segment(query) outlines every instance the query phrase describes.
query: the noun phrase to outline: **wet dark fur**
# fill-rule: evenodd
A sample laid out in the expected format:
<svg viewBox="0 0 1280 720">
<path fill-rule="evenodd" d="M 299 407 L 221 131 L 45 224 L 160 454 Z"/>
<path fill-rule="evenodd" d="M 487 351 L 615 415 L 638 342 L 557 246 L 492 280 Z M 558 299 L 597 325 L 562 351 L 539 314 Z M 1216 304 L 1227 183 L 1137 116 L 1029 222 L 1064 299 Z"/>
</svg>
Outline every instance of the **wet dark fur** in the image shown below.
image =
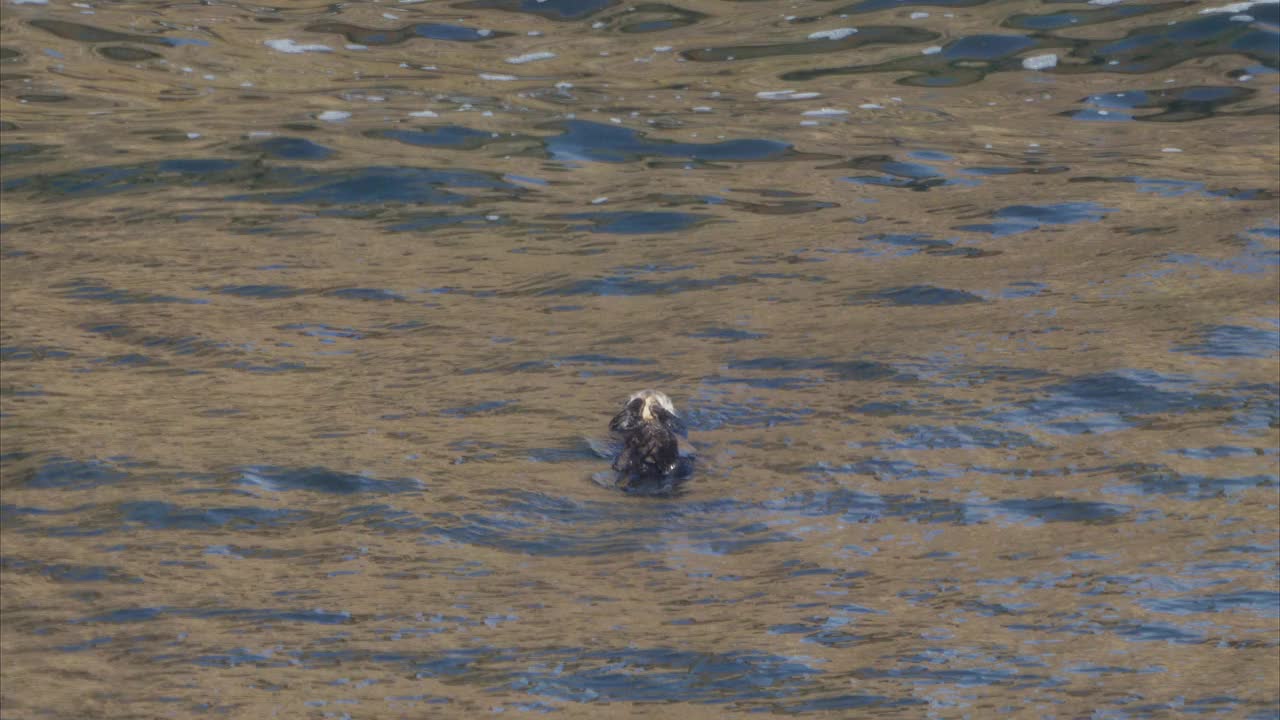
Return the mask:
<svg viewBox="0 0 1280 720">
<path fill-rule="evenodd" d="M 627 480 L 651 480 L 663 478 L 673 473 L 680 465 L 678 436 L 684 436 L 688 434 L 683 423 L 678 417 L 655 403 L 651 408 L 652 420 L 645 420 L 642 415 L 644 398 L 635 398 L 610 422 L 609 428 L 622 441 L 622 448 L 613 462 L 612 468 Z"/>
</svg>

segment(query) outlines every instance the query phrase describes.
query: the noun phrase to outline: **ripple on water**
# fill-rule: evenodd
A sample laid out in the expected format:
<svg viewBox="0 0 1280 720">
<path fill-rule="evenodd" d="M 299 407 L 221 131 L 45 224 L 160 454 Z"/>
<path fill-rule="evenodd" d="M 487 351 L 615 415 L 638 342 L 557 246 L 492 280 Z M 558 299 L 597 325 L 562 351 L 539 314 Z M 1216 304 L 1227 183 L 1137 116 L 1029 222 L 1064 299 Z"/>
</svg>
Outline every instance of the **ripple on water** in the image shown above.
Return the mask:
<svg viewBox="0 0 1280 720">
<path fill-rule="evenodd" d="M 345 473 L 322 467 L 300 468 L 290 468 L 270 466 L 252 466 L 240 469 L 238 485 L 275 492 L 298 490 L 348 495 L 365 493 L 376 494 L 414 492 L 424 490 L 422 481 L 413 478 L 377 479 L 365 475 Z"/>
<path fill-rule="evenodd" d="M 769 44 L 738 45 L 691 49 L 680 52 L 681 57 L 689 60 L 708 62 L 748 60 L 776 56 L 819 54 L 842 52 L 869 45 L 888 45 L 921 43 L 931 41 L 941 36 L 937 33 L 926 29 L 897 26 L 859 26 L 854 33 L 836 33 L 815 37 L 811 34 L 808 39 Z"/>
<path fill-rule="evenodd" d="M 603 212 L 576 213 L 546 216 L 551 220 L 576 222 L 569 227 L 570 231 L 612 234 L 634 234 L 665 233 L 682 231 L 713 220 L 714 216 L 702 214 L 662 211 L 617 211 Z"/>
<path fill-rule="evenodd" d="M 1115 210 L 1092 202 L 1070 202 L 1042 205 L 1020 205 L 1006 207 L 996 211 L 992 215 L 998 222 L 958 226 L 953 229 L 965 231 L 988 233 L 997 237 L 1022 233 L 1038 229 L 1046 225 L 1058 225 L 1100 221 Z"/>
<path fill-rule="evenodd" d="M 308 25 L 303 29 L 308 32 L 342 34 L 349 43 L 372 47 L 394 45 L 418 38 L 455 42 L 474 42 L 509 37 L 511 33 L 440 23 L 417 23 L 393 29 L 370 29 L 342 22 L 324 21 Z"/>
<path fill-rule="evenodd" d="M 1280 485 L 1280 474 L 1262 474 L 1232 477 L 1218 477 L 1178 472 L 1161 465 L 1136 464 L 1120 468 L 1118 473 L 1121 484 L 1108 488 L 1109 492 L 1140 495 L 1159 495 L 1176 497 L 1185 500 L 1192 501 L 1233 495 L 1252 488 L 1275 488 Z"/>
<path fill-rule="evenodd" d="M 792 146 L 783 142 L 753 139 L 703 143 L 689 143 L 647 139 L 644 133 L 622 127 L 580 120 L 569 120 L 556 123 L 550 127 L 562 129 L 562 134 L 542 140 L 548 154 L 553 160 L 622 163 L 653 157 L 678 158 L 694 161 L 760 161 L 784 159 L 793 153 Z"/>
<path fill-rule="evenodd" d="M 1137 417 L 1155 414 L 1177 414 L 1223 409 L 1236 406 L 1239 402 L 1228 397 L 1196 391 L 1194 382 L 1190 378 L 1164 375 L 1152 371 L 1126 370 L 1079 377 L 1044 388 L 1041 392 L 1043 397 L 1014 403 L 1011 407 L 997 408 L 990 416 L 990 420 L 1017 425 L 1030 425 L 1051 433 L 1071 434 L 1108 432 L 1132 427 Z"/>
<path fill-rule="evenodd" d="M 1176 346 L 1172 349 L 1177 352 L 1183 352 L 1203 357 L 1222 358 L 1256 358 L 1265 359 L 1273 357 L 1280 352 L 1280 331 L 1271 329 L 1232 325 L 1217 325 L 1203 328 L 1200 332 L 1199 341 L 1193 344 Z"/>
<path fill-rule="evenodd" d="M 986 302 L 981 296 L 969 292 L 930 285 L 912 285 L 914 286 L 896 287 L 873 291 L 868 291 L 851 296 L 848 301 L 851 304 L 886 304 L 900 306 L 925 306 L 958 305 Z"/>
<path fill-rule="evenodd" d="M 1132 120 L 1151 122 L 1185 122 L 1210 118 L 1222 114 L 1221 108 L 1247 100 L 1256 94 L 1256 90 L 1235 86 L 1190 86 L 1186 87 L 1120 91 L 1089 96 L 1079 101 L 1093 107 L 1059 113 L 1077 120 L 1116 122 Z M 1136 109 L 1153 109 L 1159 111 L 1138 115 L 1123 111 Z"/>
<path fill-rule="evenodd" d="M 381 138 L 393 140 L 410 145 L 425 147 L 436 147 L 463 150 L 474 150 L 496 142 L 508 142 L 519 138 L 519 136 L 504 136 L 493 132 L 477 130 L 458 125 L 447 125 L 413 130 L 371 130 L 365 134 L 370 137 Z"/>
</svg>

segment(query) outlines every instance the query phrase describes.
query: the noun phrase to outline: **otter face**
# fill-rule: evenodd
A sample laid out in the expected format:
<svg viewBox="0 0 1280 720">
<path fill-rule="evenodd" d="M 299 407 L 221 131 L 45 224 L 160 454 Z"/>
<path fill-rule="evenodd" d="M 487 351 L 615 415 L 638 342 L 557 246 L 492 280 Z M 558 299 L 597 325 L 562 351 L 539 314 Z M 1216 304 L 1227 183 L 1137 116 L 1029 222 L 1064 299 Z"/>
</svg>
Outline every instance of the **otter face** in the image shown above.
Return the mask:
<svg viewBox="0 0 1280 720">
<path fill-rule="evenodd" d="M 644 424 L 658 425 L 681 436 L 687 436 L 687 430 L 677 414 L 673 403 L 664 392 L 647 389 L 632 394 L 627 400 L 622 411 L 617 414 L 610 423 L 610 429 L 615 432 L 626 433 L 637 429 Z"/>
<path fill-rule="evenodd" d="M 651 422 L 658 418 L 655 410 L 659 408 L 674 417 L 676 413 L 673 403 L 667 395 L 659 391 L 646 389 L 633 394 L 628 399 L 627 404 L 629 405 L 638 399 L 641 403 L 640 415 L 643 420 Z"/>
</svg>

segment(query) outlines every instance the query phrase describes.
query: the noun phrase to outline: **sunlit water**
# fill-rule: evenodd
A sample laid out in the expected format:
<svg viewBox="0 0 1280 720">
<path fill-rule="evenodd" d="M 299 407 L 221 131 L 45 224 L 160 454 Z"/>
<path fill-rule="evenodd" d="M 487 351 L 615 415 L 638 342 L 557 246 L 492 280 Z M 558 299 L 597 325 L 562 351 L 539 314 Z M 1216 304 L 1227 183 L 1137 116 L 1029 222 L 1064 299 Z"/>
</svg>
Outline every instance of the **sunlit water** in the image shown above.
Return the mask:
<svg viewBox="0 0 1280 720">
<path fill-rule="evenodd" d="M 176 717 L 717 717 L 769 713 L 842 717 L 1273 718 L 1280 712 L 1278 487 L 1280 212 L 1277 207 L 1278 4 L 1273 3 L 908 0 L 621 3 L 611 0 L 494 0 L 288 5 L 3 0 L 2 426 L 0 717 L 11 718 Z M 669 392 L 689 424 L 697 471 L 676 496 L 646 497 L 602 485 L 601 436 L 626 395 L 647 386 Z"/>
</svg>

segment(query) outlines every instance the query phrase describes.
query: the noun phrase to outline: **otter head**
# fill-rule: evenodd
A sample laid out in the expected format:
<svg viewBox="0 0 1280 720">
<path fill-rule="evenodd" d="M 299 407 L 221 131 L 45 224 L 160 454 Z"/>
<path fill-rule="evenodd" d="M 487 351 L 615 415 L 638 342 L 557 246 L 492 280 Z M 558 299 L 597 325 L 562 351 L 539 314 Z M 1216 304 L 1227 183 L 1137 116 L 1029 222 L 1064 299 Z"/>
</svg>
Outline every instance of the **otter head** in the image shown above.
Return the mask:
<svg viewBox="0 0 1280 720">
<path fill-rule="evenodd" d="M 651 422 L 657 420 L 660 413 L 664 411 L 671 416 L 677 416 L 673 403 L 666 394 L 655 390 L 646 389 L 633 394 L 628 399 L 627 404 L 631 405 L 635 401 L 640 401 L 640 416 L 643 420 Z"/>
<path fill-rule="evenodd" d="M 627 400 L 622 411 L 610 422 L 610 429 L 616 432 L 628 432 L 637 428 L 643 424 L 654 424 L 659 425 L 679 435 L 687 435 L 687 431 L 677 414 L 673 403 L 664 392 L 647 389 L 632 394 Z"/>
</svg>

